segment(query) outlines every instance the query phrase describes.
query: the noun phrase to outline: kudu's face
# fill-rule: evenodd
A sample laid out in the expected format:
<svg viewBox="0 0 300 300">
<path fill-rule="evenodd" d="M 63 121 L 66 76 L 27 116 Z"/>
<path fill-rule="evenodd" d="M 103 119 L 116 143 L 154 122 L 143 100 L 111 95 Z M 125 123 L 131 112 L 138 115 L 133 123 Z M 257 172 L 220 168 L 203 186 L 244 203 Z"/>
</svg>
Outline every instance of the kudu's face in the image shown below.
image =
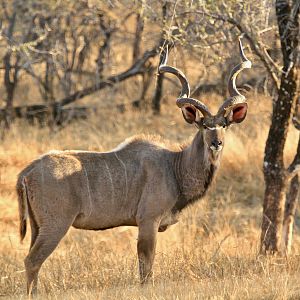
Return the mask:
<svg viewBox="0 0 300 300">
<path fill-rule="evenodd" d="M 225 140 L 225 135 L 227 127 L 225 118 L 209 117 L 211 118 L 202 118 L 201 123 L 200 125 L 199 123 L 199 129 L 203 131 L 203 135 L 204 141 L 208 149 L 210 149 L 213 153 L 220 152 L 223 148 Z"/>
<path fill-rule="evenodd" d="M 229 77 L 228 85 L 228 89 L 230 96 L 220 107 L 216 115 L 212 115 L 209 109 L 205 104 L 198 100 L 190 97 L 190 87 L 188 81 L 183 72 L 176 68 L 167 65 L 168 49 L 165 50 L 165 54 L 159 67 L 159 73 L 171 73 L 177 76 L 181 83 L 182 89 L 179 97 L 176 101 L 177 106 L 181 108 L 184 117 L 187 122 L 191 124 L 195 124 L 203 133 L 204 141 L 209 150 L 211 150 L 214 155 L 222 150 L 224 144 L 225 132 L 230 125 L 234 123 L 240 123 L 245 119 L 247 112 L 247 105 L 245 97 L 237 90 L 235 82 L 239 72 L 246 68 L 251 68 L 251 63 L 245 56 L 240 38 L 239 38 L 239 48 L 242 62 L 233 68 Z"/>
<path fill-rule="evenodd" d="M 215 154 L 219 152 L 223 149 L 225 142 L 225 136 L 226 132 L 230 125 L 234 123 L 238 123 L 242 122 L 245 118 L 247 113 L 247 103 L 238 103 L 240 104 L 233 105 L 227 112 L 220 109 L 217 115 L 206 114 L 205 110 L 203 115 L 200 110 L 196 109 L 194 106 L 187 104 L 181 107 L 183 115 L 185 119 L 188 123 L 193 123 L 202 131 L 203 135 L 204 142 L 208 150 Z"/>
</svg>

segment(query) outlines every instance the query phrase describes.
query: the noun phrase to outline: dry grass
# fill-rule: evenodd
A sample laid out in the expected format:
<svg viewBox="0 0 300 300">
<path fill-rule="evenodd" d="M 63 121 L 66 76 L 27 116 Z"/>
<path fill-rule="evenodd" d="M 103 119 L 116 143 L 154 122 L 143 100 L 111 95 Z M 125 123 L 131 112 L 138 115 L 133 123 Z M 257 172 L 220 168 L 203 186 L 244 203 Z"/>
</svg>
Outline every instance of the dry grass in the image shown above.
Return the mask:
<svg viewBox="0 0 300 300">
<path fill-rule="evenodd" d="M 261 257 L 257 255 L 259 242 L 262 197 L 264 188 L 261 167 L 269 114 L 268 99 L 258 99 L 251 99 L 250 113 L 245 123 L 232 129 L 227 139 L 221 170 L 213 187 L 207 197 L 191 208 L 185 211 L 179 223 L 159 235 L 153 282 L 143 287 L 138 284 L 136 250 L 137 229 L 125 227 L 101 232 L 90 232 L 71 229 L 55 251 L 42 267 L 39 285 L 40 299 L 300 299 L 300 285 L 299 281 L 300 269 L 299 249 L 300 241 L 296 234 L 294 246 L 294 255 L 287 259 Z M 27 253 L 30 234 L 26 237 L 24 244 L 19 244 L 17 233 L 18 224 L 16 195 L 13 190 L 17 173 L 33 158 L 51 149 L 70 149 L 107 150 L 114 147 L 126 137 L 138 133 L 150 133 L 158 134 L 174 142 L 182 142 L 192 137 L 196 129 L 185 124 L 179 111 L 172 105 L 164 105 L 161 116 L 153 116 L 149 113 L 132 112 L 123 114 L 113 111 L 103 111 L 88 122 L 80 122 L 55 133 L 45 129 L 36 129 L 23 124 L 16 125 L 4 142 L 0 145 L 0 234 L 0 297 L 7 299 L 25 299 L 25 278 L 23 260 Z M 285 160 L 290 161 L 295 147 L 296 131 L 290 133 Z"/>
</svg>

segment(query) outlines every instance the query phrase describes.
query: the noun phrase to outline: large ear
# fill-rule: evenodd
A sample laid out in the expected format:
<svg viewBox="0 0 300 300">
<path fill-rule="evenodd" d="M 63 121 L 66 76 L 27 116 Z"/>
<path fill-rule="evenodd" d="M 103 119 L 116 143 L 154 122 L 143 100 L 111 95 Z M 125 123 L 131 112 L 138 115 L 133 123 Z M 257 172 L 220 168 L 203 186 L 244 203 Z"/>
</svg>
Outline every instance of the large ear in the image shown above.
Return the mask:
<svg viewBox="0 0 300 300">
<path fill-rule="evenodd" d="M 226 117 L 228 124 L 237 123 L 241 123 L 245 118 L 247 114 L 247 111 L 248 107 L 247 103 L 240 103 L 233 105 L 231 108 L 230 106 L 229 112 Z"/>
<path fill-rule="evenodd" d="M 185 104 L 185 105 L 181 107 L 182 112 L 183 116 L 186 121 L 187 122 L 191 124 L 195 122 L 197 117 L 197 111 L 196 107 L 190 104 Z"/>
</svg>

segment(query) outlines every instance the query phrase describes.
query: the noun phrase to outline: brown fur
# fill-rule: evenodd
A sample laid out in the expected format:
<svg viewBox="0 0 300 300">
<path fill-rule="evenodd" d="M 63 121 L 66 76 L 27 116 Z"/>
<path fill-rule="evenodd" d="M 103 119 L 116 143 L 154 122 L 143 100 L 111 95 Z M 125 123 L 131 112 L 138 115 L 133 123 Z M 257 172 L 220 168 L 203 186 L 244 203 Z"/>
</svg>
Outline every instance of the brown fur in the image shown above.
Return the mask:
<svg viewBox="0 0 300 300">
<path fill-rule="evenodd" d="M 171 225 L 177 223 L 179 213 L 187 206 L 193 203 L 204 195 L 208 189 L 218 168 L 223 148 L 212 150 L 212 146 L 216 141 L 224 143 L 225 129 L 211 130 L 205 130 L 201 127 L 192 142 L 184 147 L 170 144 L 156 136 L 137 136 L 129 139 L 110 152 L 66 151 L 54 151 L 44 155 L 34 161 L 19 174 L 16 188 L 18 193 L 20 224 L 20 235 L 22 240 L 26 233 L 26 216 L 29 216 L 32 232 L 31 244 L 29 253 L 25 260 L 25 264 L 27 279 L 27 290 L 29 294 L 36 292 L 38 273 L 43 262 L 53 251 L 71 226 L 81 229 L 92 230 L 103 230 L 123 225 L 139 227 L 138 252 L 141 283 L 151 276 L 155 250 L 157 231 L 163 232 Z M 213 126 L 224 120 L 216 119 L 207 120 Z"/>
</svg>

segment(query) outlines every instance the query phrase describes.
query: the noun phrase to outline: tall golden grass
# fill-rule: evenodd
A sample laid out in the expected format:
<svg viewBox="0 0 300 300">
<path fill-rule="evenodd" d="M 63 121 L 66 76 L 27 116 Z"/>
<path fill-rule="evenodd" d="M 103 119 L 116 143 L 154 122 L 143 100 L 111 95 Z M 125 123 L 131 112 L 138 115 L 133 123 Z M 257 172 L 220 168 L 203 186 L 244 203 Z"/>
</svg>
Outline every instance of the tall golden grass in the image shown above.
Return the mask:
<svg viewBox="0 0 300 300">
<path fill-rule="evenodd" d="M 42 267 L 39 278 L 39 299 L 300 299 L 300 263 L 299 254 L 300 238 L 295 236 L 293 255 L 289 258 L 263 257 L 258 254 L 263 193 L 264 189 L 262 166 L 263 152 L 269 123 L 271 100 L 265 97 L 249 98 L 250 107 L 248 117 L 244 123 L 231 129 L 227 137 L 221 168 L 216 180 L 207 196 L 192 207 L 185 210 L 179 223 L 173 226 L 164 233 L 159 233 L 153 281 L 145 286 L 139 286 L 136 252 L 137 228 L 123 227 L 101 232 L 94 232 L 71 229 L 54 252 Z M 171 99 L 163 104 L 161 116 L 155 116 L 145 111 L 129 111 L 122 114 L 114 109 L 102 110 L 88 121 L 79 121 L 57 132 L 44 128 L 34 128 L 23 123 L 15 124 L 0 146 L 0 297 L 4 299 L 25 299 L 25 274 L 23 262 L 28 250 L 30 234 L 28 234 L 23 244 L 19 244 L 17 202 L 14 187 L 17 175 L 27 163 L 41 154 L 52 149 L 80 149 L 101 151 L 110 149 L 129 136 L 140 133 L 157 134 L 175 143 L 181 143 L 192 138 L 197 129 L 186 124 Z M 286 162 L 290 161 L 295 150 L 295 141 L 298 133 L 291 128 L 286 149 Z M 210 106 L 216 109 L 218 97 L 210 96 Z"/>
</svg>

